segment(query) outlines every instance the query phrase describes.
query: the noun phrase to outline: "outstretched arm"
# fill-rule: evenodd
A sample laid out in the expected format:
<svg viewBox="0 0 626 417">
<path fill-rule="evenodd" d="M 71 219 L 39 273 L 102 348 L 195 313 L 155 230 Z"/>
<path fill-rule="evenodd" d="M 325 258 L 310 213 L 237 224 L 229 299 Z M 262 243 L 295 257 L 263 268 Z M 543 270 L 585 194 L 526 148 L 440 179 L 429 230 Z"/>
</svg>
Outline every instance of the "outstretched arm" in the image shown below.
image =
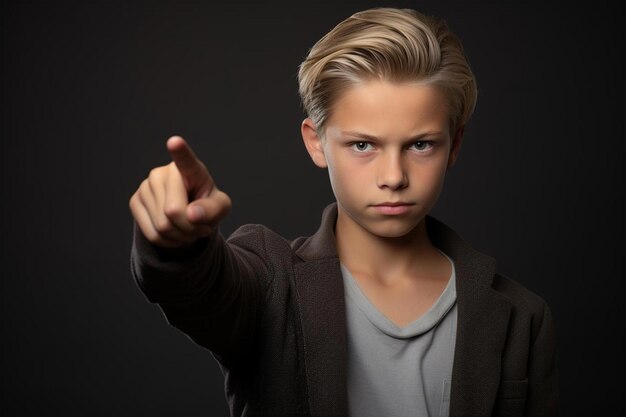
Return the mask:
<svg viewBox="0 0 626 417">
<path fill-rule="evenodd" d="M 173 137 L 168 140 L 167 147 L 173 159 L 171 164 L 153 169 L 130 199 L 129 205 L 135 221 L 133 243 L 131 254 L 131 271 L 137 283 L 150 302 L 159 304 L 170 324 L 180 329 L 198 343 L 225 358 L 246 345 L 245 341 L 253 336 L 255 311 L 264 294 L 266 278 L 269 274 L 261 252 L 254 247 L 254 242 L 262 240 L 262 236 L 254 236 L 255 229 L 243 229 L 231 243 L 226 242 L 218 228 L 219 221 L 227 214 L 231 206 L 230 198 L 216 187 L 207 169 L 181 137 Z"/>
</svg>

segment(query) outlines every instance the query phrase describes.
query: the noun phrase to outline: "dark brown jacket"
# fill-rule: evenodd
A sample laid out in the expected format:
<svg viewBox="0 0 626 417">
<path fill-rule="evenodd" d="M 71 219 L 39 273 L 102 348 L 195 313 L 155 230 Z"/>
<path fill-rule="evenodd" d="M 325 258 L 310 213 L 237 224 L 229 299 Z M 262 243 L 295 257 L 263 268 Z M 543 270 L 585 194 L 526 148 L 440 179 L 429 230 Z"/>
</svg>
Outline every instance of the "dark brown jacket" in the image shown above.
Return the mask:
<svg viewBox="0 0 626 417">
<path fill-rule="evenodd" d="M 198 344 L 210 350 L 224 372 L 226 396 L 233 416 L 347 416 L 347 347 L 344 291 L 334 233 L 337 211 L 336 202 L 324 209 L 320 228 L 314 235 L 289 241 L 262 225 L 250 224 L 240 227 L 226 241 L 219 232 L 200 240 L 189 250 L 159 248 L 147 241 L 136 225 L 131 258 L 132 274 L 149 301 L 159 304 L 169 323 L 185 333 Z M 425 217 L 427 232 L 433 244 L 455 261 L 458 311 L 458 322 L 451 388 L 450 417 L 510 416 L 558 416 L 557 377 L 555 359 L 555 329 L 550 311 L 544 300 L 514 281 L 497 273 L 495 260 L 474 250 L 449 227 L 429 215 Z"/>
</svg>

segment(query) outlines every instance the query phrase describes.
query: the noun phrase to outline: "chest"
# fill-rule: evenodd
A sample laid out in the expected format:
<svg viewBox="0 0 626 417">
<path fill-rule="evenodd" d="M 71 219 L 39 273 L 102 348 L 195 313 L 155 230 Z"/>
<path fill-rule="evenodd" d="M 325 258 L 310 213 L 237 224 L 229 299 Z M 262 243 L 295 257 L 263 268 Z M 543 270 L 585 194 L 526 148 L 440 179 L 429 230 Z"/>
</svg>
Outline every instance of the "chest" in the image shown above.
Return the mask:
<svg viewBox="0 0 626 417">
<path fill-rule="evenodd" d="M 346 296 L 346 314 L 348 334 L 348 397 L 351 416 L 388 415 L 404 414 L 403 410 L 412 410 L 412 415 L 437 416 L 447 416 L 450 396 L 450 384 L 455 345 L 456 311 L 454 307 L 453 288 L 439 290 L 439 285 L 434 285 L 428 297 L 424 297 L 427 286 L 407 288 L 396 286 L 371 285 L 369 298 L 349 272 L 344 267 L 342 271 Z M 361 285 L 368 281 L 362 280 Z"/>
<path fill-rule="evenodd" d="M 349 259 L 341 265 L 345 272 L 359 287 L 360 291 L 377 310 L 399 327 L 403 327 L 422 317 L 438 300 L 453 277 L 454 269 L 452 260 L 440 250 L 433 250 L 429 256 L 424 255 L 419 263 L 400 273 L 394 272 L 381 268 L 377 270 L 365 267 L 358 262 L 353 262 Z"/>
<path fill-rule="evenodd" d="M 441 295 L 447 285 L 449 277 L 443 276 L 420 280 L 406 280 L 390 285 L 384 285 L 376 280 L 361 274 L 352 274 L 355 280 L 363 293 L 376 309 L 398 326 L 403 327 L 424 315 L 433 305 Z"/>
</svg>

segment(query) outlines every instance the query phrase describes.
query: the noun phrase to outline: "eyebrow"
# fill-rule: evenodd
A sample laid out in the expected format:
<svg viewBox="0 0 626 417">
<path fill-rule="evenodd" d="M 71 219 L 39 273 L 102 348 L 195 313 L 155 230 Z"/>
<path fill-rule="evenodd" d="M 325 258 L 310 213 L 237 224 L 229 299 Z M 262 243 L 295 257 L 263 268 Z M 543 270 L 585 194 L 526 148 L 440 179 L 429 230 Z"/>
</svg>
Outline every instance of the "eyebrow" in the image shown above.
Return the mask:
<svg viewBox="0 0 626 417">
<path fill-rule="evenodd" d="M 368 134 L 355 131 L 341 131 L 342 135 L 350 136 L 363 139 L 370 141 L 381 141 L 381 138 Z M 440 131 L 430 131 L 432 132 L 427 132 L 419 134 L 410 138 L 406 139 L 406 142 L 411 142 L 418 141 L 426 137 L 429 137 L 443 135 L 444 132 Z"/>
</svg>

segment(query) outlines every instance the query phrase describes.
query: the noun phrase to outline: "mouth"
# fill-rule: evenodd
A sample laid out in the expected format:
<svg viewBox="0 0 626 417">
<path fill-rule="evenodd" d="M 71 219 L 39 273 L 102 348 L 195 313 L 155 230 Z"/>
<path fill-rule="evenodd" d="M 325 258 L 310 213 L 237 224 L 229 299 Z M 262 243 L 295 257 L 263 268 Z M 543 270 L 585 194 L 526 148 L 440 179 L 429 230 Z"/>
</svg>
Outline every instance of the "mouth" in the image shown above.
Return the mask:
<svg viewBox="0 0 626 417">
<path fill-rule="evenodd" d="M 407 213 L 412 205 L 414 205 L 413 203 L 401 202 L 386 202 L 371 206 L 378 212 L 385 215 L 398 215 Z"/>
<path fill-rule="evenodd" d="M 382 203 L 373 205 L 374 207 L 389 206 L 389 207 L 406 206 L 413 205 L 413 203 L 403 202 L 386 202 Z"/>
</svg>

